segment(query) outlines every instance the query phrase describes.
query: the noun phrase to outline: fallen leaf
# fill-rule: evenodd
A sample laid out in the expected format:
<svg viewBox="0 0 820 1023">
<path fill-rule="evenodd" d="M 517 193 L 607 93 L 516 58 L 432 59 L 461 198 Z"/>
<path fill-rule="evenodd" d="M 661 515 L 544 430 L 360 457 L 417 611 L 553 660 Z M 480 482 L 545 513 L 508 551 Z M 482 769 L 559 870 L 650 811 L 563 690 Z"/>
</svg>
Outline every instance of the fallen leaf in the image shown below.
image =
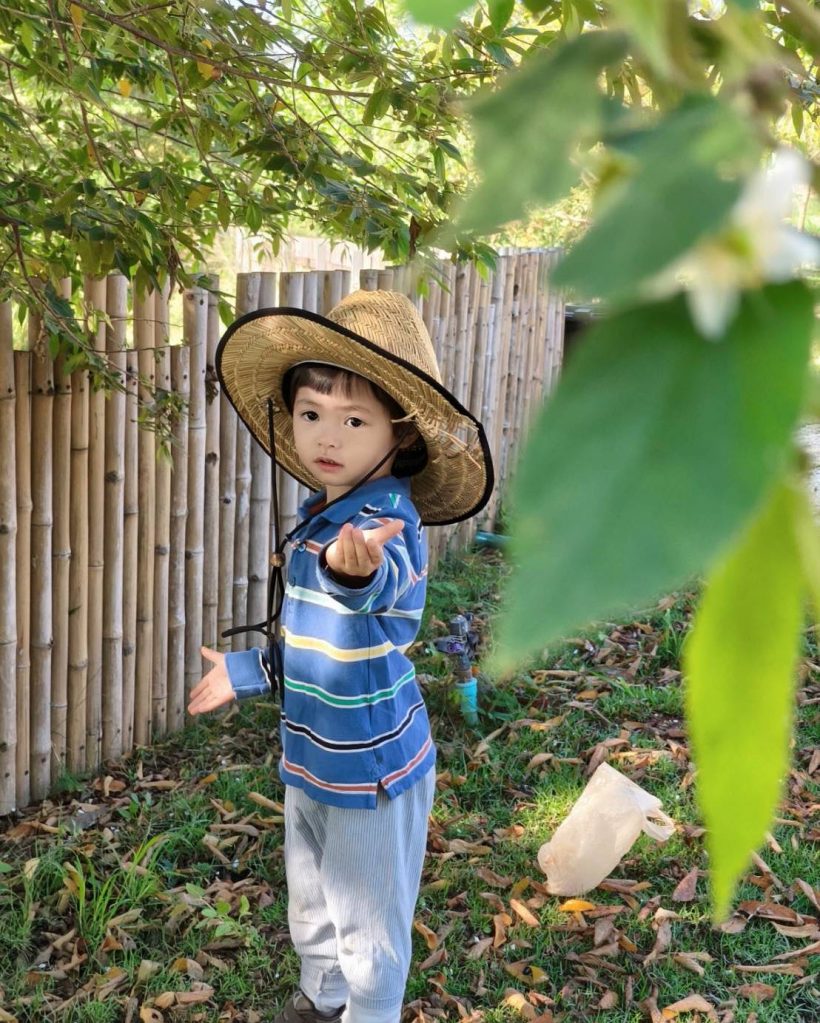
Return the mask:
<svg viewBox="0 0 820 1023">
<path fill-rule="evenodd" d="M 669 1005 L 661 1010 L 661 1019 L 666 1020 L 673 1019 L 682 1014 L 688 1012 L 702 1012 L 706 1013 L 708 1019 L 715 1021 L 717 1023 L 718 1019 L 716 1012 L 710 1003 L 704 998 L 697 994 L 691 994 L 685 998 Z"/>
<path fill-rule="evenodd" d="M 475 869 L 474 873 L 487 884 L 493 887 L 504 888 L 509 887 L 512 882 L 511 878 L 499 875 L 490 869 L 484 866 L 480 866 Z"/>
<path fill-rule="evenodd" d="M 548 975 L 542 968 L 527 961 L 521 961 L 513 963 L 505 963 L 504 967 L 506 971 L 517 979 L 531 986 L 543 983 L 548 979 Z"/>
<path fill-rule="evenodd" d="M 773 957 L 774 960 L 785 960 L 813 954 L 820 952 L 820 940 L 800 949 L 791 950 Z"/>
<path fill-rule="evenodd" d="M 534 755 L 529 761 L 525 769 L 528 772 L 540 766 L 553 760 L 555 754 L 543 752 Z"/>
<path fill-rule="evenodd" d="M 479 855 L 485 855 L 492 852 L 492 848 L 486 844 L 468 842 L 462 839 L 456 838 L 447 842 L 447 849 L 451 852 L 456 854 Z"/>
<path fill-rule="evenodd" d="M 589 910 L 596 909 L 595 904 L 582 899 L 570 899 L 558 906 L 559 911 L 564 912 L 583 912 Z"/>
<path fill-rule="evenodd" d="M 657 920 L 657 933 L 654 947 L 643 960 L 644 965 L 651 963 L 658 959 L 661 955 L 667 951 L 671 944 L 672 936 L 672 923 L 671 919 L 663 917 Z"/>
<path fill-rule="evenodd" d="M 747 914 L 750 918 L 757 917 L 762 919 L 775 920 L 781 923 L 798 924 L 805 922 L 802 916 L 788 907 L 772 902 L 762 902 L 755 900 L 747 900 L 739 904 L 738 911 Z"/>
<path fill-rule="evenodd" d="M 814 888 L 802 879 L 796 879 L 795 883 L 816 909 L 820 910 L 820 892 Z"/>
<path fill-rule="evenodd" d="M 482 939 L 481 939 L 471 946 L 466 954 L 465 958 L 475 960 L 480 959 L 486 952 L 493 943 L 493 937 L 487 937 Z"/>
<path fill-rule="evenodd" d="M 671 897 L 674 902 L 691 902 L 696 896 L 696 888 L 699 872 L 697 867 L 693 867 L 677 885 Z"/>
<path fill-rule="evenodd" d="M 776 994 L 776 988 L 770 985 L 759 982 L 743 985 L 736 989 L 736 994 L 741 997 L 745 998 L 754 999 L 761 1002 L 771 1000 Z"/>
<path fill-rule="evenodd" d="M 419 965 L 418 969 L 424 971 L 438 965 L 447 959 L 447 953 L 445 948 L 441 947 L 436 950 L 421 963 Z"/>
<path fill-rule="evenodd" d="M 506 930 L 512 923 L 512 917 L 505 912 L 495 914 L 493 918 L 494 928 L 494 932 L 493 947 L 496 948 L 503 944 L 506 940 Z"/>
<path fill-rule="evenodd" d="M 538 1013 L 535 1007 L 527 1001 L 526 997 L 520 992 L 511 989 L 507 989 L 504 994 L 502 1005 L 508 1006 L 514 1009 L 523 1017 L 528 1020 L 533 1021 L 537 1018 Z"/>
<path fill-rule="evenodd" d="M 430 951 L 435 950 L 439 943 L 438 935 L 429 927 L 419 920 L 414 920 L 414 928 L 424 939 Z"/>
<path fill-rule="evenodd" d="M 772 921 L 772 926 L 781 934 L 787 937 L 798 938 L 820 938 L 820 929 L 816 923 L 807 923 L 796 926 L 791 926 L 777 923 L 776 921 Z"/>
<path fill-rule="evenodd" d="M 802 977 L 805 971 L 800 966 L 795 963 L 783 963 L 771 963 L 763 965 L 735 965 L 733 968 L 739 972 L 752 973 L 772 973 L 784 975 L 792 975 Z"/>
<path fill-rule="evenodd" d="M 618 1007 L 618 996 L 616 992 L 610 989 L 604 993 L 598 1003 L 598 1008 L 604 1010 L 612 1009 Z"/>
<path fill-rule="evenodd" d="M 534 915 L 523 903 L 516 899 L 510 899 L 510 906 L 514 913 L 527 925 L 533 927 L 539 926 L 539 921 Z"/>
</svg>

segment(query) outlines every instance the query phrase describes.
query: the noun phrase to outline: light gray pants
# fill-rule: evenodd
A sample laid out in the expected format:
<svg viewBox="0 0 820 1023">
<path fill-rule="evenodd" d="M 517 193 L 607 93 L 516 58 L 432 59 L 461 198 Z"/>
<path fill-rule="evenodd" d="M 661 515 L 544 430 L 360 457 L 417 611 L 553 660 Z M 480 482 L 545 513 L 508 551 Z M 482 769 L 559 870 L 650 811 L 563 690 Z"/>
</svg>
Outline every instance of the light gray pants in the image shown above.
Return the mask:
<svg viewBox="0 0 820 1023">
<path fill-rule="evenodd" d="M 285 800 L 285 862 L 289 897 L 288 916 L 291 938 L 301 958 L 301 989 L 322 1013 L 345 1004 L 344 1023 L 398 1023 L 411 956 L 411 931 L 426 843 L 428 820 L 435 790 L 435 767 L 420 780 L 393 800 L 380 790 L 375 810 L 331 807 L 313 800 L 300 789 L 287 785 Z"/>
</svg>

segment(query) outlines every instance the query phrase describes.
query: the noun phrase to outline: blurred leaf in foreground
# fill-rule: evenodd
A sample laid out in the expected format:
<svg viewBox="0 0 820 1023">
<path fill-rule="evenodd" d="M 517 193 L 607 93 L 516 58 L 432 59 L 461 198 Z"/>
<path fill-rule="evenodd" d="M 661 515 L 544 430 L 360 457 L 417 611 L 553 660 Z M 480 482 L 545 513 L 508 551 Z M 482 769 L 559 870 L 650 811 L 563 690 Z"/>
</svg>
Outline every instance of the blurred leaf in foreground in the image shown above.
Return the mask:
<svg viewBox="0 0 820 1023">
<path fill-rule="evenodd" d="M 591 327 L 552 399 L 533 428 L 513 488 L 515 570 L 506 596 L 495 670 L 507 670 L 536 649 L 600 617 L 625 612 L 650 601 L 707 568 L 745 522 L 787 465 L 805 390 L 812 321 L 812 297 L 800 282 L 769 286 L 745 297 L 739 314 L 722 342 L 706 343 L 691 322 L 683 297 L 622 312 Z"/>
<path fill-rule="evenodd" d="M 707 830 L 706 843 L 710 859 L 713 914 L 718 921 L 726 915 L 735 883 L 758 846 L 762 844 L 778 803 L 788 767 L 795 671 L 803 616 L 804 585 L 793 522 L 798 495 L 792 487 L 780 482 L 710 579 L 684 652 L 688 730 L 697 766 L 698 799 Z"/>
</svg>

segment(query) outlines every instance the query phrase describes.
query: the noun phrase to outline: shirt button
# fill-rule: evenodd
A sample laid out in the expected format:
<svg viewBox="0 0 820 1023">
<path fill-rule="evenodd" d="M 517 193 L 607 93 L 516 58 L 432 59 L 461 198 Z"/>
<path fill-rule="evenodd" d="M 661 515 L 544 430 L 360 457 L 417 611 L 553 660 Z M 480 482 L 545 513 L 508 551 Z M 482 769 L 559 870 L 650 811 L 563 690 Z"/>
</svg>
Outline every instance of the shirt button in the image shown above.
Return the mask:
<svg viewBox="0 0 820 1023">
<path fill-rule="evenodd" d="M 297 546 L 296 550 L 302 552 L 306 550 L 306 545 L 304 542 L 300 542 Z"/>
</svg>

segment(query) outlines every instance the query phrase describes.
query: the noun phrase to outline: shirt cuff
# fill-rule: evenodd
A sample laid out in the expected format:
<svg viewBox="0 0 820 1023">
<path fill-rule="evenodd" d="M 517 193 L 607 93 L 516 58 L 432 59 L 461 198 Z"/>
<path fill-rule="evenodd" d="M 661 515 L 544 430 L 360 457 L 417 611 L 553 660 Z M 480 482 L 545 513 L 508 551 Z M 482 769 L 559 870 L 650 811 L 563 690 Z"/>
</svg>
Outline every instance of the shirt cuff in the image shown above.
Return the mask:
<svg viewBox="0 0 820 1023">
<path fill-rule="evenodd" d="M 368 580 L 364 586 L 354 587 L 347 586 L 340 582 L 327 565 L 323 550 L 317 564 L 319 581 L 323 590 L 336 598 L 345 606 L 353 610 L 360 610 L 375 593 L 379 593 L 385 585 L 388 567 L 386 558 Z"/>
<path fill-rule="evenodd" d="M 225 667 L 230 682 L 234 690 L 237 700 L 241 700 L 270 693 L 270 684 L 262 662 L 263 651 L 260 647 L 244 651 L 229 652 L 225 654 Z"/>
</svg>

